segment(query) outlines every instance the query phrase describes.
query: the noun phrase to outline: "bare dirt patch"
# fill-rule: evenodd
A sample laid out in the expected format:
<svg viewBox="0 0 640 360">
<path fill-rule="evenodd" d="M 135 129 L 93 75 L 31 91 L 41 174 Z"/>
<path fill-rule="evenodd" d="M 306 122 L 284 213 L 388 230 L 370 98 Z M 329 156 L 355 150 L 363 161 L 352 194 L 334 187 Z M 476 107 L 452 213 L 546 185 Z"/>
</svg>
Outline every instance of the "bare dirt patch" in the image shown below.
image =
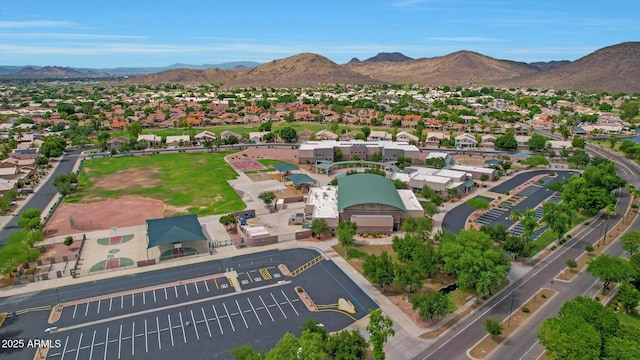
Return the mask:
<svg viewBox="0 0 640 360">
<path fill-rule="evenodd" d="M 145 220 L 163 217 L 165 210 L 165 204 L 159 200 L 144 198 L 136 196 L 127 196 L 119 199 L 115 199 L 84 204 L 79 203 L 75 204 L 63 203 L 55 212 L 44 230 L 45 236 L 47 237 L 81 233 L 94 230 L 109 229 L 114 226 L 121 227 L 140 225 L 145 225 Z M 70 220 L 73 216 L 75 229 L 71 227 Z"/>
<path fill-rule="evenodd" d="M 159 185 L 161 181 L 156 175 L 160 172 L 160 168 L 131 168 L 118 171 L 112 174 L 107 174 L 94 178 L 92 188 L 103 190 L 124 190 L 155 187 Z"/>
<path fill-rule="evenodd" d="M 297 149 L 283 148 L 273 148 L 258 147 L 254 148 L 249 148 L 240 153 L 235 154 L 228 157 L 228 161 L 250 160 L 265 159 L 277 159 L 290 162 L 296 164 L 298 163 L 297 154 Z M 245 156 L 241 154 L 247 154 Z"/>
</svg>

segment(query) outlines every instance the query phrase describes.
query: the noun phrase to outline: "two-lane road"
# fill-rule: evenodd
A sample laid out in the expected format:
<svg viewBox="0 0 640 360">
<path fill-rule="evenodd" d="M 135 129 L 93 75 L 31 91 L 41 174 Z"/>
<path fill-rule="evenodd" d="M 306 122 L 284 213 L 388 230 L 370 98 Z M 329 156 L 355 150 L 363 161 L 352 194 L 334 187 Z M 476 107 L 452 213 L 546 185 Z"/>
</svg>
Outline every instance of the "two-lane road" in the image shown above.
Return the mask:
<svg viewBox="0 0 640 360">
<path fill-rule="evenodd" d="M 511 308 L 517 309 L 542 287 L 549 287 L 560 292 L 548 304 L 530 318 L 528 323 L 511 336 L 490 358 L 495 359 L 535 359 L 544 350 L 537 342 L 536 334 L 542 321 L 555 315 L 564 302 L 589 291 L 597 280 L 585 272 L 581 273 L 570 283 L 552 281 L 565 266 L 566 260 L 579 257 L 583 253 L 585 244 L 594 244 L 601 236 L 607 220 L 602 214 L 586 228 L 553 254 L 538 264 L 522 279 L 510 285 L 496 297 L 491 299 L 476 311 L 475 315 L 467 317 L 414 359 L 468 359 L 466 351 L 485 335 L 484 317 L 503 319 L 507 317 Z M 637 185 L 639 180 L 640 168 L 635 164 L 625 159 L 616 158 L 620 175 L 630 183 Z M 623 216 L 631 201 L 629 194 L 623 188 L 615 191 L 619 199 L 616 208 L 617 215 L 610 218 L 611 224 L 617 223 Z M 619 256 L 622 252 L 618 242 L 607 249 L 607 253 Z M 640 229 L 640 222 L 636 219 L 632 225 L 632 229 Z"/>
<path fill-rule="evenodd" d="M 72 151 L 67 152 L 61 159 L 59 164 L 38 191 L 34 193 L 24 206 L 22 209 L 36 208 L 42 211 L 46 208 L 49 203 L 53 200 L 57 193 L 57 189 L 53 186 L 53 182 L 56 176 L 63 173 L 68 173 L 72 171 L 80 153 L 77 149 Z M 5 246 L 7 237 L 21 228 L 18 225 L 19 216 L 14 216 L 0 232 L 0 247 Z"/>
</svg>

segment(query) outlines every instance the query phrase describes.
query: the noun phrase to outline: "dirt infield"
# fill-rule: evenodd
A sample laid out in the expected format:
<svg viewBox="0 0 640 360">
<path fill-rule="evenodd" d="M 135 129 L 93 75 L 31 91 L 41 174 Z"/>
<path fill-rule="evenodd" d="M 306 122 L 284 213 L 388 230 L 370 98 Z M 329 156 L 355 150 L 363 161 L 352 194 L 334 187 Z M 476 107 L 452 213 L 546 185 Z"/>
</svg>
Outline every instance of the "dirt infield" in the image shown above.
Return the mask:
<svg viewBox="0 0 640 360">
<path fill-rule="evenodd" d="M 285 148 L 272 148 L 261 147 L 257 148 L 249 148 L 241 152 L 231 155 L 227 157 L 227 161 L 232 162 L 237 161 L 261 159 L 277 159 L 287 161 L 297 165 L 298 161 L 297 156 L 298 151 L 297 149 Z M 246 156 L 241 155 L 246 153 Z"/>
<path fill-rule="evenodd" d="M 164 217 L 165 205 L 162 201 L 152 199 L 130 196 L 119 199 L 109 200 L 92 203 L 82 204 L 62 204 L 55 212 L 51 220 L 47 225 L 44 231 L 46 237 L 71 234 L 82 233 L 89 231 L 103 229 L 109 229 L 113 226 L 124 227 L 145 224 L 145 220 Z M 77 227 L 83 227 L 82 225 L 90 224 L 93 229 L 82 229 L 72 228 L 69 219 L 73 217 Z"/>
<path fill-rule="evenodd" d="M 247 160 L 249 161 L 234 161 L 230 163 L 238 172 L 253 171 L 263 170 L 264 166 L 256 161 L 252 160 Z"/>
</svg>

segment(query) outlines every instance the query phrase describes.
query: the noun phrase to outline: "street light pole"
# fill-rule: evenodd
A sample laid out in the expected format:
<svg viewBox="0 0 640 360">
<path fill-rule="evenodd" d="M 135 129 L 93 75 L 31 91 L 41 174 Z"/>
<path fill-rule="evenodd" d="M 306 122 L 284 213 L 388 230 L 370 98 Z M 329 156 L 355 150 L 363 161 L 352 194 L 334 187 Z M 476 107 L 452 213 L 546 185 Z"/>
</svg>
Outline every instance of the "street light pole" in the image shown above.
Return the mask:
<svg viewBox="0 0 640 360">
<path fill-rule="evenodd" d="M 57 300 L 57 304 L 60 304 L 60 300 L 58 290 L 58 288 L 55 289 Z"/>
<path fill-rule="evenodd" d="M 513 307 L 515 295 L 517 295 L 514 293 L 516 292 L 512 293 L 512 297 L 511 302 L 509 316 L 508 323 L 508 327 L 510 327 L 510 323 Z"/>
</svg>

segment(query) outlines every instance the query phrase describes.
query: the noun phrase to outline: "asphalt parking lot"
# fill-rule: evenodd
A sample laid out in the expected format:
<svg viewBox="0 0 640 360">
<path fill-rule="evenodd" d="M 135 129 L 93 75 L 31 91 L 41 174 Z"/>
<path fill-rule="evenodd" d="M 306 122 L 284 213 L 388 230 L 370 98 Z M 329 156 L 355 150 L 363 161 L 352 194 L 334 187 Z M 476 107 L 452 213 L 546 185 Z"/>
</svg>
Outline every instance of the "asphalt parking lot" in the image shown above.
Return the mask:
<svg viewBox="0 0 640 360">
<path fill-rule="evenodd" d="M 59 321 L 52 325 L 47 323 L 49 313 L 29 314 L 38 320 L 24 322 L 22 315 L 5 324 L 0 330 L 0 336 L 38 337 L 56 342 L 60 345 L 49 349 L 48 359 L 128 359 L 175 358 L 179 357 L 227 359 L 231 358 L 229 352 L 233 347 L 248 343 L 260 350 L 269 350 L 287 331 L 298 335 L 304 321 L 310 318 L 316 319 L 330 331 L 340 330 L 367 315 L 370 309 L 377 308 L 377 304 L 330 260 L 322 260 L 294 277 L 283 275 L 278 265 L 284 264 L 292 271 L 320 254 L 308 248 L 258 253 L 205 263 L 183 271 L 187 274 L 200 273 L 199 277 L 171 277 L 165 272 L 151 272 L 122 279 L 126 287 L 104 286 L 99 282 L 86 284 L 88 297 L 77 296 L 80 291 L 77 284 L 67 293 L 61 291 L 64 307 Z M 295 286 L 302 286 L 317 305 L 321 305 L 321 311 L 313 312 L 307 309 L 295 290 Z M 0 352 L 4 359 L 22 359 L 33 356 L 35 349 L 23 349 L 22 351 Z M 355 309 L 355 313 L 346 313 L 337 307 L 339 297 L 349 300 Z M 33 295 L 34 300 L 50 299 L 50 295 Z M 54 331 L 45 333 L 43 329 L 54 326 Z M 21 306 L 26 306 L 30 302 L 20 299 Z M 148 285 L 135 288 L 134 283 Z"/>
<path fill-rule="evenodd" d="M 488 190 L 495 193 L 503 194 L 514 189 L 534 177 L 543 174 L 555 173 L 559 176 L 552 178 L 547 176 L 542 183 L 532 185 L 524 189 L 514 196 L 509 200 L 504 202 L 504 206 L 491 210 L 478 219 L 481 224 L 494 226 L 500 224 L 510 228 L 514 223 L 509 217 L 510 213 L 515 210 L 519 210 L 522 214 L 526 209 L 535 208 L 547 199 L 552 199 L 554 192 L 548 189 L 549 184 L 559 181 L 562 181 L 574 174 L 575 172 L 565 171 L 542 170 L 522 173 Z M 458 206 L 447 213 L 443 220 L 442 227 L 446 230 L 456 233 L 465 228 L 466 220 L 475 210 L 465 203 Z M 490 201 L 490 198 L 479 196 Z"/>
</svg>

